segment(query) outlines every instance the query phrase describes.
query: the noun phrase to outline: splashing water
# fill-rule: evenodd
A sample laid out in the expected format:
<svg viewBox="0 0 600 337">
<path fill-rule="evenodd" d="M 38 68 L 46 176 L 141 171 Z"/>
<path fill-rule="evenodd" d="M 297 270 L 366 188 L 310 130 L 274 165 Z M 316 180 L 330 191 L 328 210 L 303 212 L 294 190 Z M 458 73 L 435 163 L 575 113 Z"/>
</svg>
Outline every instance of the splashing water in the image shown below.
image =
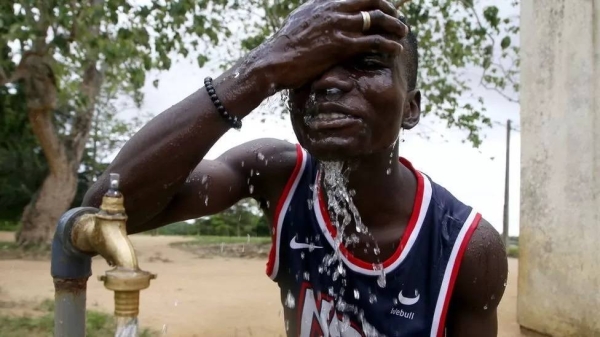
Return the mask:
<svg viewBox="0 0 600 337">
<path fill-rule="evenodd" d="M 132 318 L 130 317 L 117 317 L 116 320 L 117 325 L 115 335 L 115 337 L 138 337 L 138 321 L 137 317 Z"/>
<path fill-rule="evenodd" d="M 333 287 L 328 288 L 329 295 L 335 298 L 337 311 L 344 314 L 341 322 L 338 320 L 338 328 L 343 332 L 349 327 L 349 318 L 345 313 L 350 312 L 357 316 L 361 322 L 363 332 L 370 337 L 382 337 L 383 335 L 367 322 L 356 306 L 346 303 L 342 297 L 344 293 L 346 284 L 346 272 L 341 253 L 341 245 L 347 247 L 360 241 L 358 236 L 353 233 L 347 236 L 346 227 L 354 221 L 356 233 L 369 236 L 375 245 L 373 249 L 377 263 L 373 264 L 373 270 L 378 271 L 377 285 L 382 288 L 386 286 L 385 270 L 379 260 L 380 250 L 376 241 L 364 225 L 352 198 L 356 192 L 348 189 L 348 179 L 343 169 L 344 164 L 340 162 L 320 162 L 320 169 L 322 176 L 322 185 L 327 197 L 327 204 L 331 222 L 336 229 L 336 235 L 334 239 L 334 254 L 324 256 L 323 265 L 319 267 L 319 273 L 326 269 L 328 276 L 333 268 L 332 280 L 337 281 L 340 277 L 342 285 L 335 295 Z M 375 294 L 370 294 L 368 301 L 372 304 L 378 301 Z M 351 293 L 355 299 L 359 300 L 360 294 L 355 288 Z M 313 206 L 309 201 L 309 208 Z M 368 241 L 365 246 L 370 247 Z"/>
<path fill-rule="evenodd" d="M 335 226 L 337 233 L 334 239 L 334 251 L 333 255 L 325 256 L 324 263 L 326 267 L 331 267 L 336 261 L 338 264 L 333 276 L 334 281 L 340 276 L 345 276 L 343 273 L 344 268 L 340 248 L 341 244 L 345 245 L 359 242 L 358 238 L 354 233 L 347 237 L 345 234 L 346 227 L 354 220 L 356 232 L 369 235 L 375 243 L 374 250 L 378 256 L 380 250 L 376 242 L 363 223 L 357 208 L 351 199 L 355 191 L 348 190 L 348 180 L 342 171 L 343 167 L 343 162 L 322 162 L 321 167 L 323 174 L 323 184 L 327 194 L 329 212 L 332 223 Z M 377 282 L 380 287 L 385 287 L 385 272 L 380 262 L 373 265 L 373 269 L 381 272 Z"/>
<path fill-rule="evenodd" d="M 285 304 L 288 308 L 292 309 L 295 308 L 295 299 L 291 292 L 292 291 L 288 291 L 288 293 L 286 297 Z"/>
</svg>

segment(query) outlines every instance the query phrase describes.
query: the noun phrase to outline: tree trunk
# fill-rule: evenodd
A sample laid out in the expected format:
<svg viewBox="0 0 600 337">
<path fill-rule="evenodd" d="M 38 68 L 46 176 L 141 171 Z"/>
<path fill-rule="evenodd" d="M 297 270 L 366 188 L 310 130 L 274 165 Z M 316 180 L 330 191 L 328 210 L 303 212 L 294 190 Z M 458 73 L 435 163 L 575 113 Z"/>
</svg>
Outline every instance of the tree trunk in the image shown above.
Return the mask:
<svg viewBox="0 0 600 337">
<path fill-rule="evenodd" d="M 20 231 L 17 234 L 17 243 L 20 245 L 39 245 L 48 244 L 52 237 L 55 226 L 59 218 L 69 207 L 76 193 L 77 181 L 77 175 L 72 172 L 66 171 L 57 174 L 51 173 L 47 176 L 39 190 L 26 207 L 22 215 Z"/>
</svg>

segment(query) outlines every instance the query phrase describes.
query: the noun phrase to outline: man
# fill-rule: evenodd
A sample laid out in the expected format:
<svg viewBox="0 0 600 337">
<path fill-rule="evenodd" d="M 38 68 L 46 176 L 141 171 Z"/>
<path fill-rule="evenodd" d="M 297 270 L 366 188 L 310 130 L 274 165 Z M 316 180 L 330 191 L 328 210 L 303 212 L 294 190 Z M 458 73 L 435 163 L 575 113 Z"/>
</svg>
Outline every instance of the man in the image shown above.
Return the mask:
<svg viewBox="0 0 600 337">
<path fill-rule="evenodd" d="M 419 121 L 421 96 L 415 85 L 418 61 L 416 40 L 390 3 L 383 0 L 309 1 L 291 14 L 283 28 L 228 71 L 176 105 L 156 117 L 128 141 L 105 174 L 87 194 L 83 204 L 97 207 L 107 186 L 108 172 L 119 173 L 129 218 L 128 233 L 145 231 L 178 221 L 219 213 L 243 198 L 252 197 L 259 201 L 272 223 L 273 245 L 266 272 L 280 286 L 287 336 L 497 336 L 496 308 L 503 294 L 507 273 L 506 255 L 499 234 L 481 216 L 417 170 L 406 159 L 390 160 L 399 156 L 399 131 L 412 129 Z M 260 139 L 232 149 L 213 161 L 202 159 L 216 141 L 264 100 L 278 90 L 288 90 L 292 124 L 299 142 L 298 146 L 274 139 Z M 330 168 L 339 169 L 343 165 L 343 176 Z M 352 240 L 338 240 L 343 236 Z"/>
</svg>

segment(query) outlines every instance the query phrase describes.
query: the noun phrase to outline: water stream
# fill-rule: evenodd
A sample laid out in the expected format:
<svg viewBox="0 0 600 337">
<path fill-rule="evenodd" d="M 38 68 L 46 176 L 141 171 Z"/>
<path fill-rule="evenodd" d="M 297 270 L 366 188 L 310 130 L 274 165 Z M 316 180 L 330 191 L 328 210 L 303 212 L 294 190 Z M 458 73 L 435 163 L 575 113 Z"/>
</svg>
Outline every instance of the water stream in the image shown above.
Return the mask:
<svg viewBox="0 0 600 337">
<path fill-rule="evenodd" d="M 115 337 L 138 337 L 138 317 L 116 317 L 116 328 Z"/>
<path fill-rule="evenodd" d="M 341 278 L 341 286 L 338 294 L 334 294 L 333 288 L 329 289 L 330 295 L 335 298 L 335 309 L 342 314 L 342 319 L 338 321 L 338 331 L 342 333 L 349 328 L 350 322 L 347 313 L 353 313 L 359 318 L 363 332 L 368 337 L 384 337 L 376 329 L 365 320 L 363 310 L 344 301 L 343 297 L 346 285 L 346 267 L 342 259 L 341 246 L 348 248 L 358 243 L 360 239 L 355 233 L 347 235 L 347 226 L 354 222 L 355 232 L 370 239 L 374 244 L 373 250 L 377 263 L 373 263 L 373 270 L 382 271 L 377 278 L 378 287 L 386 287 L 386 278 L 383 266 L 378 257 L 380 250 L 376 241 L 363 223 L 357 208 L 352 199 L 356 192 L 348 188 L 348 175 L 349 171 L 344 169 L 344 162 L 320 162 L 320 169 L 323 189 L 327 196 L 327 204 L 331 222 L 336 229 L 336 235 L 334 239 L 334 250 L 333 254 L 325 256 L 323 263 L 323 268 L 319 268 L 319 272 L 325 272 L 332 277 L 333 282 Z M 368 296 L 369 303 L 374 304 L 377 300 L 376 295 L 371 292 Z M 357 300 L 361 297 L 357 289 L 352 289 L 352 295 Z M 371 246 L 366 242 L 366 248 Z"/>
</svg>

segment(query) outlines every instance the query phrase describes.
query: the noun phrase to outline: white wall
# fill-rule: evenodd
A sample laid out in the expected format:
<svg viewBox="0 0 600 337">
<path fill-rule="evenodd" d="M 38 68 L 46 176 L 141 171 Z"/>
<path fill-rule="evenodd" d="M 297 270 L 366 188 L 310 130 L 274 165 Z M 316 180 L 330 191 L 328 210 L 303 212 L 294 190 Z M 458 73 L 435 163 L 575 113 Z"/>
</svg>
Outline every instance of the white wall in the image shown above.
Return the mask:
<svg viewBox="0 0 600 337">
<path fill-rule="evenodd" d="M 600 0 L 522 0 L 521 21 L 522 72 L 521 77 L 521 188 L 520 247 L 518 319 L 522 326 L 553 336 L 600 336 Z"/>
</svg>

